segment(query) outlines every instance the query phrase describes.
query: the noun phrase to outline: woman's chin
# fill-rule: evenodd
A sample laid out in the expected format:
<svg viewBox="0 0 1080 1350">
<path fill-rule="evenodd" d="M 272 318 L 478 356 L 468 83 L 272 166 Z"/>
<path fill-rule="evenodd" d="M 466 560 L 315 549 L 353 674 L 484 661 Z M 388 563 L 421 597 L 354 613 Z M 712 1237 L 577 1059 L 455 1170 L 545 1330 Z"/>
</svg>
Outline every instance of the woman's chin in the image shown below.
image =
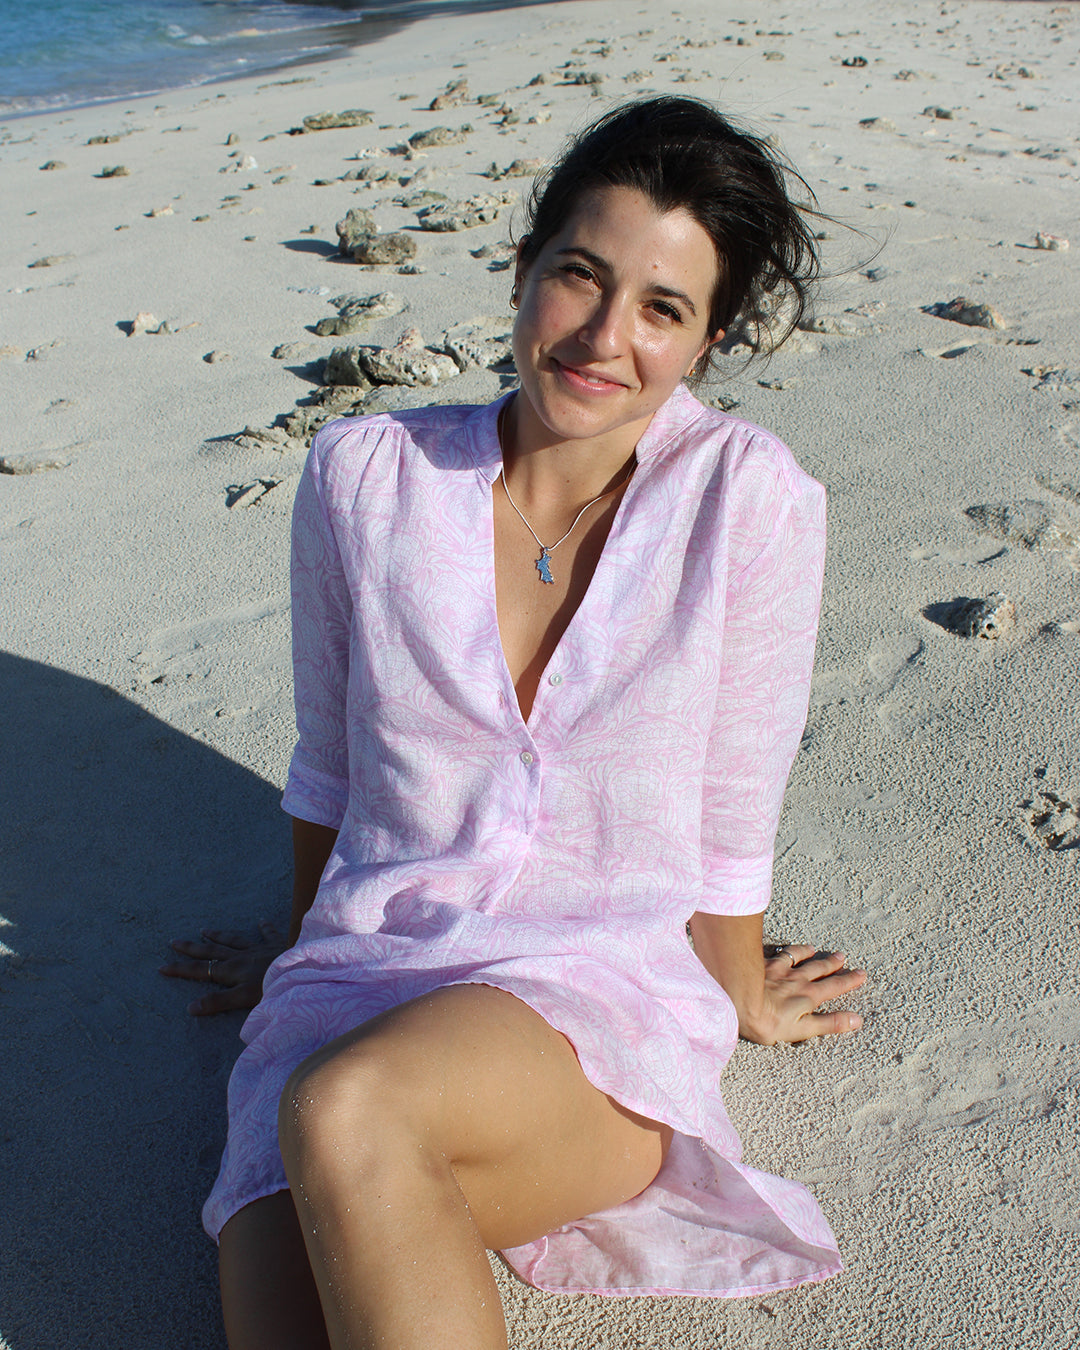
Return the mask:
<svg viewBox="0 0 1080 1350">
<path fill-rule="evenodd" d="M 540 389 L 531 395 L 522 389 L 523 401 L 527 406 L 526 418 L 536 431 L 549 440 L 569 441 L 601 438 L 640 422 L 642 431 L 652 414 L 652 409 L 643 410 L 635 406 L 629 390 L 621 386 L 614 386 L 615 393 L 598 397 L 592 393 L 583 395 L 556 378 L 542 383 Z"/>
</svg>

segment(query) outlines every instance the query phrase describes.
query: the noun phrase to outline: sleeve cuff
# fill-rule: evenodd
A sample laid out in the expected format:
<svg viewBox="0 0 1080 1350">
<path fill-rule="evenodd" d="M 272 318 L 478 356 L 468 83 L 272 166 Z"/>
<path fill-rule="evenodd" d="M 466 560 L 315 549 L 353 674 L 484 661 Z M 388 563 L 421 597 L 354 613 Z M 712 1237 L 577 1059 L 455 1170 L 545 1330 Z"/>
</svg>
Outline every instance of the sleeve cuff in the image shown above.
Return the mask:
<svg viewBox="0 0 1080 1350">
<path fill-rule="evenodd" d="M 767 909 L 771 895 L 773 856 L 771 851 L 767 854 L 747 859 L 715 857 L 704 860 L 702 895 L 697 907 L 700 912 L 721 915 L 739 915 L 761 913 Z"/>
<path fill-rule="evenodd" d="M 348 782 L 308 766 L 299 767 L 294 756 L 281 804 L 283 810 L 292 816 L 312 823 L 324 825 L 334 829 L 339 829 L 345 817 L 348 795 Z"/>
</svg>

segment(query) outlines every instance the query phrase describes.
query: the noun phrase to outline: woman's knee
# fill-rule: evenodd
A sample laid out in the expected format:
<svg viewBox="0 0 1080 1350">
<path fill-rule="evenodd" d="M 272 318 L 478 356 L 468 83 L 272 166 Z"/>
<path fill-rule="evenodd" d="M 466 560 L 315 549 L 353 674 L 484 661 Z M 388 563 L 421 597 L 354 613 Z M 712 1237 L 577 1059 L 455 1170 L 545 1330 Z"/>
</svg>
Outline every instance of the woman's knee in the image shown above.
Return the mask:
<svg viewBox="0 0 1080 1350">
<path fill-rule="evenodd" d="M 279 1101 L 278 1123 L 279 1141 L 287 1164 L 300 1158 L 336 1160 L 355 1173 L 376 1160 L 405 1114 L 400 1107 L 401 1092 L 382 1056 L 367 1049 L 363 1042 L 340 1048 L 331 1045 L 311 1055 L 294 1070 L 287 1081 Z"/>
</svg>

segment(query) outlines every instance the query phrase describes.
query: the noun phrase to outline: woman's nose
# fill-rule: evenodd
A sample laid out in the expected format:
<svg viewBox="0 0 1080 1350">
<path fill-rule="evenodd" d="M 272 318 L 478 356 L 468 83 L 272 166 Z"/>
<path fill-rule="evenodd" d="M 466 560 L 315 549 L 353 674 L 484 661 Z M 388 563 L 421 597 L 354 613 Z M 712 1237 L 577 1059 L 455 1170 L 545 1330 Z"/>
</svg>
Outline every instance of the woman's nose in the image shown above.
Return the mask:
<svg viewBox="0 0 1080 1350">
<path fill-rule="evenodd" d="M 622 353 L 626 343 L 631 319 L 625 302 L 618 295 L 601 295 L 580 332 L 580 337 L 598 358 L 609 359 Z"/>
</svg>

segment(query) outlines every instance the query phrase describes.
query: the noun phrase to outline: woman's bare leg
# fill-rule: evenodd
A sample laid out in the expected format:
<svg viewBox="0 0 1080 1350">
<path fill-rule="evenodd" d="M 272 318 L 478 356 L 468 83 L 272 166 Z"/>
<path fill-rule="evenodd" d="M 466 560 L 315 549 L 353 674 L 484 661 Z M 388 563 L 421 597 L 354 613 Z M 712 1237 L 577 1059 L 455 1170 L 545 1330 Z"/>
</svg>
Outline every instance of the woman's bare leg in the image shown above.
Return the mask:
<svg viewBox="0 0 1080 1350">
<path fill-rule="evenodd" d="M 242 1209 L 227 1222 L 220 1235 L 220 1274 L 223 1311 L 229 1350 L 328 1350 L 325 1323 L 290 1191 L 284 1191 L 256 1201 Z"/>
<path fill-rule="evenodd" d="M 404 1005 L 331 1043 L 300 1066 L 283 1093 L 278 1126 L 282 1151 L 332 1350 L 502 1350 L 506 1343 L 502 1312 L 485 1249 L 519 1245 L 579 1217 L 626 1200 L 648 1186 L 660 1167 L 670 1131 L 620 1108 L 587 1081 L 568 1042 L 529 1007 L 502 991 L 479 985 L 453 986 Z"/>
</svg>

